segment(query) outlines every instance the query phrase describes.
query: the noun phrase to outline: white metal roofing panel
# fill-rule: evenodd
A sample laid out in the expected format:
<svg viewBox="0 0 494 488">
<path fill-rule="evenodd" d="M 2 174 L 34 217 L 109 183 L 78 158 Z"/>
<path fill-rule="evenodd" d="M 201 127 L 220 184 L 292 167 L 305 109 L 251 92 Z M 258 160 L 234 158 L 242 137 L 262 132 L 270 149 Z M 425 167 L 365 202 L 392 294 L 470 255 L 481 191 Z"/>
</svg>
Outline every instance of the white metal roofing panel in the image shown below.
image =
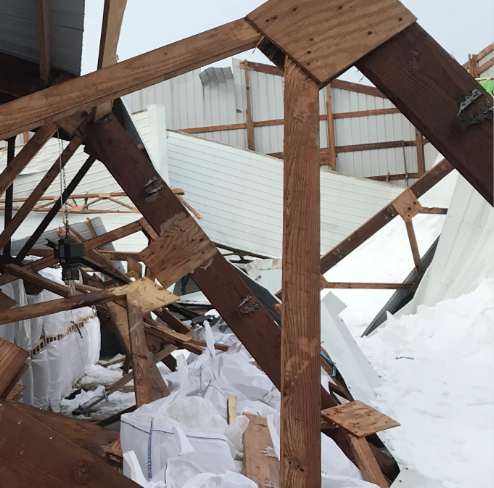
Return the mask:
<svg viewBox="0 0 494 488">
<path fill-rule="evenodd" d="M 175 187 L 184 188 L 186 200 L 204 217 L 200 223 L 211 239 L 236 247 L 277 257 L 281 255 L 283 190 L 282 183 L 283 161 L 254 152 L 212 142 L 184 134 L 169 132 L 168 145 L 168 163 L 170 183 Z M 368 180 L 363 180 L 325 171 L 321 171 L 321 251 L 326 251 L 354 230 L 402 191 L 397 187 Z"/>
<path fill-rule="evenodd" d="M 53 67 L 63 70 L 75 75 L 79 75 L 81 67 L 83 29 L 84 25 L 84 0 L 51 0 L 50 4 L 51 26 L 50 24 L 51 62 Z M 35 0 L 1 0 L 0 5 L 0 52 L 15 56 L 30 61 L 39 62 L 38 35 L 36 20 Z"/>
</svg>

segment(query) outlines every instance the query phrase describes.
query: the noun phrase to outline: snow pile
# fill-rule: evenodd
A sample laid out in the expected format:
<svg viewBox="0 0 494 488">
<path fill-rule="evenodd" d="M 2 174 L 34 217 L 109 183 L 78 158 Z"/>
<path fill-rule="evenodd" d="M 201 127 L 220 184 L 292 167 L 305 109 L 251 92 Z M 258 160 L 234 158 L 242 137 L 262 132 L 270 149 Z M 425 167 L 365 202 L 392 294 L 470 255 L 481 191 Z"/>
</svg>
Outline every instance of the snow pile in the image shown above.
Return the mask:
<svg viewBox="0 0 494 488">
<path fill-rule="evenodd" d="M 492 486 L 494 475 L 492 460 L 494 456 L 494 402 L 493 379 L 494 365 L 493 340 L 494 318 L 494 280 L 486 280 L 473 292 L 458 298 L 443 301 L 432 307 L 419 306 L 416 315 L 403 316 L 399 319 L 389 316 L 388 322 L 369 337 L 361 341 L 364 352 L 378 372 L 382 373 L 383 383 L 376 391 L 375 407 L 400 422 L 402 426 L 381 434 L 386 444 L 401 465 L 429 480 L 434 480 L 443 488 L 485 487 Z"/>
</svg>

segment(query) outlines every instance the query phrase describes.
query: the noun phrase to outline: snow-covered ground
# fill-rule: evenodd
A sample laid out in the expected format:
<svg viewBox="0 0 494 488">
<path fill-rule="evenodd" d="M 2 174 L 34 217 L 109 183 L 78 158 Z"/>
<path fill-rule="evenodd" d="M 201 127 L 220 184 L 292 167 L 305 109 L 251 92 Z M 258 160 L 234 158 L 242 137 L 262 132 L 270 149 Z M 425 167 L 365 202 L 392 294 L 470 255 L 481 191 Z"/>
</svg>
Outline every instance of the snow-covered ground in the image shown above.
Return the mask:
<svg viewBox="0 0 494 488">
<path fill-rule="evenodd" d="M 375 408 L 400 421 L 401 427 L 384 432 L 381 437 L 400 463 L 428 479 L 440 481 L 445 488 L 487 488 L 493 486 L 494 432 L 494 353 L 494 281 L 485 281 L 474 291 L 459 298 L 446 300 L 433 307 L 418 306 L 417 315 L 408 315 L 396 320 L 392 317 L 370 337 L 361 341 L 362 349 L 375 368 L 383 377 L 383 382 L 376 392 Z"/>
</svg>

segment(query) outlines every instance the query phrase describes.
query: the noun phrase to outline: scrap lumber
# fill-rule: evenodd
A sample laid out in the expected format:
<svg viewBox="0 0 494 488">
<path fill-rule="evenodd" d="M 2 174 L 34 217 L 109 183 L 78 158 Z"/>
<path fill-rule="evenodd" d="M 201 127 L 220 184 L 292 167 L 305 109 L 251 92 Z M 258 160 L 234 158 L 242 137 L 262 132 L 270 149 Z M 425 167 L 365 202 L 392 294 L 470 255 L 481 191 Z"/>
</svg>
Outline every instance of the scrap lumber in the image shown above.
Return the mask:
<svg viewBox="0 0 494 488">
<path fill-rule="evenodd" d="M 49 122 L 38 129 L 31 139 L 23 147 L 20 151 L 0 175 L 0 196 L 4 193 L 14 180 L 23 170 L 52 136 L 56 132 L 57 126 L 53 123 Z"/>
<path fill-rule="evenodd" d="M 141 278 L 143 275 L 143 271 L 142 264 L 137 260 L 130 256 L 127 256 L 127 276 L 137 279 Z"/>
<path fill-rule="evenodd" d="M 237 416 L 237 397 L 229 397 L 227 400 L 227 420 L 228 424 L 232 424 L 231 423 Z"/>
<path fill-rule="evenodd" d="M 412 254 L 417 273 L 417 277 L 422 276 L 423 268 L 420 255 L 412 220 L 405 222 L 408 237 L 410 244 Z"/>
<path fill-rule="evenodd" d="M 0 477 L 3 486 L 42 488 L 40 487 L 61 488 L 80 486 L 87 486 L 93 488 L 107 488 L 111 486 L 117 486 L 121 488 L 136 488 L 138 485 L 112 468 L 96 457 L 70 441 L 66 438 L 9 403 L 4 401 L 0 405 L 0 430 L 2 434 L 2 441 L 0 445 Z"/>
<path fill-rule="evenodd" d="M 358 400 L 324 410 L 321 413 L 323 417 L 335 423 L 353 435 L 360 438 L 382 431 L 392 428 L 400 426 L 400 424 L 389 417 L 362 402 Z"/>
<path fill-rule="evenodd" d="M 30 250 L 50 224 L 76 187 L 87 173 L 95 161 L 94 157 L 90 156 L 81 167 L 68 185 L 64 190 L 61 196 L 53 206 L 22 248 L 17 255 L 17 259 L 19 262 L 27 256 Z"/>
<path fill-rule="evenodd" d="M 13 378 L 9 384 L 0 395 L 0 399 L 6 399 L 8 398 L 10 394 L 18 384 L 21 379 L 22 378 L 29 367 L 26 363 L 24 363 Z"/>
<path fill-rule="evenodd" d="M 21 400 L 22 398 L 22 394 L 25 389 L 25 386 L 20 384 L 16 384 L 6 396 L 6 400 L 12 402 L 17 402 Z"/>
<path fill-rule="evenodd" d="M 288 57 L 285 62 L 284 106 L 285 119 L 284 144 L 285 157 L 284 162 L 283 247 L 282 280 L 284 295 L 282 311 L 281 346 L 281 401 L 280 480 L 282 486 L 298 487 L 321 486 L 320 407 L 321 403 L 320 350 L 320 279 L 319 264 L 320 242 L 320 174 L 318 149 L 319 133 L 319 86 Z M 304 204 L 300 205 L 300 195 L 304 195 Z"/>
<path fill-rule="evenodd" d="M 480 96 L 472 104 L 463 111 L 472 116 L 474 112 L 479 115 L 493 108 L 493 99 L 467 71 L 425 31 L 417 24 L 413 24 L 384 44 L 379 47 L 356 63 L 356 67 L 378 88 L 386 95 L 389 99 L 434 146 L 483 196 L 492 206 L 493 202 L 493 124 L 492 117 L 480 123 L 469 125 L 459 118 L 460 104 L 476 89 Z"/>
<path fill-rule="evenodd" d="M 8 388 L 12 389 L 13 385 L 11 385 L 12 381 L 16 379 L 18 372 L 22 369 L 29 354 L 28 352 L 12 343 L 4 340 L 0 338 L 0 398 Z"/>
<path fill-rule="evenodd" d="M 317 0 L 269 0 L 252 12 L 247 17 L 269 41 L 280 49 L 322 87 L 350 67 L 359 59 L 417 20 L 398 0 L 353 0 L 349 2 L 342 2 L 338 0 L 328 0 L 324 2 Z"/>
<path fill-rule="evenodd" d="M 0 106 L 0 139 L 5 139 L 24 131 L 31 130 L 49 121 L 83 110 L 128 94 L 220 60 L 256 47 L 261 38 L 259 33 L 246 19 L 240 19 L 177 42 L 57 85 Z"/>
<path fill-rule="evenodd" d="M 141 295 L 139 291 L 133 291 L 127 294 L 127 298 L 129 338 L 133 368 L 134 385 L 136 398 L 136 404 L 138 407 L 169 395 L 169 390 L 156 365 L 152 359 L 146 344 L 144 329 L 143 313 L 141 306 Z"/>
<path fill-rule="evenodd" d="M 0 314 L 0 325 L 7 324 L 27 319 L 51 314 L 100 304 L 121 299 L 134 290 L 138 290 L 145 299 L 142 300 L 142 308 L 147 312 L 161 307 L 180 299 L 166 290 L 162 289 L 145 278 L 117 288 L 112 288 L 95 292 L 64 298 L 16 308 L 5 311 Z"/>
<path fill-rule="evenodd" d="M 16 213 L 12 220 L 5 227 L 3 231 L 0 235 L 0 248 L 4 247 L 20 226 L 29 213 L 38 202 L 40 198 L 53 182 L 63 168 L 68 162 L 75 152 L 83 142 L 80 137 L 74 136 L 62 153 L 31 193 L 20 209 Z"/>
<path fill-rule="evenodd" d="M 208 266 L 207 262 L 218 252 L 216 246 L 208 239 L 192 217 L 188 216 L 184 213 L 179 213 L 161 225 L 159 238 L 150 243 L 151 244 L 140 253 L 140 258 L 152 272 L 163 287 L 167 288 L 184 276 L 193 272 L 199 266 Z"/>
<path fill-rule="evenodd" d="M 280 464 L 277 458 L 267 454 L 267 448 L 273 449 L 273 445 L 265 417 L 244 413 L 249 418 L 249 424 L 243 435 L 244 453 L 243 464 L 244 462 L 244 475 L 252 480 L 257 484 L 259 488 L 280 488 Z M 318 470 L 320 473 L 320 465 Z"/>
<path fill-rule="evenodd" d="M 18 403 L 16 408 L 59 434 L 71 442 L 88 452 L 102 459 L 106 462 L 106 452 L 105 447 L 119 440 L 120 436 L 118 432 L 104 428 L 86 421 L 73 418 L 46 410 L 34 407 L 29 405 Z"/>
</svg>

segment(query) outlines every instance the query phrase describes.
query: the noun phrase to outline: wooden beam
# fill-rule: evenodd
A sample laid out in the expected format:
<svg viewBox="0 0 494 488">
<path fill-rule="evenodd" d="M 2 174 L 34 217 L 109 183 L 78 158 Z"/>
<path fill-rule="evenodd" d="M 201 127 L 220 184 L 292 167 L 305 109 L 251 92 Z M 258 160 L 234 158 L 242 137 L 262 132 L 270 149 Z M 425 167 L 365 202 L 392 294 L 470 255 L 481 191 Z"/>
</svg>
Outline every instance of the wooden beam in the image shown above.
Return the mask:
<svg viewBox="0 0 494 488">
<path fill-rule="evenodd" d="M 137 484 L 80 447 L 8 402 L 1 402 L 0 407 L 0 430 L 2 434 L 2 441 L 0 445 L 0 459 L 7 461 L 0 464 L 0 478 L 4 486 L 15 487 L 36 487 L 65 488 L 79 486 L 91 486 L 91 488 L 107 488 L 111 486 L 117 486 L 121 488 L 138 488 Z"/>
<path fill-rule="evenodd" d="M 4 310 L 7 310 L 12 308 L 16 306 L 17 302 L 13 299 L 8 296 L 0 290 L 0 312 Z"/>
<path fill-rule="evenodd" d="M 28 415 L 86 451 L 102 459 L 106 462 L 106 452 L 105 447 L 120 439 L 119 432 L 101 427 L 85 420 L 81 420 L 38 408 L 25 404 L 17 403 L 16 408 Z"/>
<path fill-rule="evenodd" d="M 102 26 L 98 61 L 97 70 L 101 69 L 117 63 L 117 48 L 127 0 L 105 0 L 104 6 Z M 96 107 L 94 117 L 96 121 L 111 111 L 112 101 L 109 101 Z"/>
<path fill-rule="evenodd" d="M 170 394 L 169 390 L 154 362 L 147 347 L 145 337 L 143 315 L 141 305 L 140 293 L 137 291 L 127 294 L 127 301 L 128 323 L 134 381 L 137 408 L 141 406 L 167 396 Z"/>
<path fill-rule="evenodd" d="M 143 268 L 141 263 L 137 260 L 130 256 L 127 256 L 127 275 L 129 275 L 129 273 L 133 273 L 135 278 L 137 279 L 143 276 Z"/>
<path fill-rule="evenodd" d="M 249 70 L 245 68 L 244 73 L 245 77 L 246 95 L 246 117 L 247 139 L 247 148 L 251 150 L 255 150 L 255 141 L 254 126 L 252 114 L 251 98 L 250 87 L 250 81 Z"/>
<path fill-rule="evenodd" d="M 33 129 L 47 122 L 102 103 L 158 83 L 255 47 L 261 38 L 259 32 L 244 18 L 191 37 L 77 78 L 6 104 L 0 106 L 0 140 L 24 131 Z"/>
<path fill-rule="evenodd" d="M 273 449 L 273 445 L 269 431 L 266 418 L 259 416 L 245 413 L 249 420 L 249 424 L 243 435 L 244 455 L 243 459 L 244 469 L 244 475 L 256 483 L 259 488 L 280 488 L 280 464 L 277 458 L 267 455 L 267 448 Z"/>
<path fill-rule="evenodd" d="M 472 115 L 472 110 L 480 115 L 493 107 L 493 99 L 440 45 L 417 24 L 413 24 L 384 44 L 379 47 L 356 63 L 357 68 L 389 98 L 411 122 L 434 146 L 483 196 L 492 206 L 494 185 L 492 160 L 493 150 L 493 119 L 469 126 L 459 118 L 460 103 L 476 89 L 482 94 L 466 111 Z"/>
<path fill-rule="evenodd" d="M 405 221 L 406 228 L 409 240 L 413 258 L 415 265 L 417 273 L 417 277 L 421 276 L 423 269 L 417 242 L 412 220 L 408 220 L 410 221 Z"/>
<path fill-rule="evenodd" d="M 12 220 L 13 202 L 13 181 L 6 191 L 5 205 L 4 210 L 4 230 L 8 227 Z M 15 157 L 15 137 L 13 137 L 8 139 L 7 143 L 8 147 L 7 162 L 7 170 L 12 163 Z M 0 248 L 4 248 L 2 253 L 4 257 L 11 257 L 11 240 L 9 236 L 1 246 L 0 244 Z"/>
<path fill-rule="evenodd" d="M 417 165 L 417 172 L 420 178 L 425 172 L 425 162 L 423 144 L 423 140 L 422 135 L 418 129 L 415 129 L 416 137 L 416 143 Z"/>
<path fill-rule="evenodd" d="M 19 262 L 27 256 L 30 250 L 50 224 L 70 195 L 87 173 L 96 159 L 92 156 L 90 156 L 78 171 L 57 201 L 52 207 L 48 213 L 33 233 L 17 255 L 17 259 Z"/>
<path fill-rule="evenodd" d="M 4 230 L 0 235 L 0 249 L 6 245 L 32 209 L 52 183 L 82 143 L 82 139 L 75 135 L 59 157 L 41 180 L 11 221 L 6 225 Z"/>
<path fill-rule="evenodd" d="M 12 343 L 4 340 L 0 338 L 0 397 L 4 393 L 16 376 L 18 371 L 22 368 L 29 354 L 28 352 Z"/>
<path fill-rule="evenodd" d="M 327 127 L 328 149 L 329 164 L 332 170 L 332 171 L 336 171 L 336 163 L 337 165 L 336 153 L 335 136 L 333 114 L 331 96 L 331 86 L 329 83 L 326 88 L 326 94 L 327 98 L 326 105 L 326 117 Z"/>
<path fill-rule="evenodd" d="M 40 72 L 40 78 L 45 82 L 49 80 L 51 68 L 51 53 L 50 38 L 51 34 L 50 17 L 50 0 L 35 0 L 36 10 L 36 19 L 38 34 L 39 60 Z"/>
<path fill-rule="evenodd" d="M 285 116 L 284 147 L 284 170 L 283 257 L 282 276 L 283 288 L 281 366 L 282 375 L 281 396 L 281 472 L 280 476 L 281 486 L 300 487 L 321 486 L 320 404 L 320 293 L 319 281 L 320 217 L 320 177 L 318 147 L 319 135 L 319 89 L 317 84 L 287 56 L 285 64 L 284 110 Z M 300 205 L 300 195 L 304 195 L 304 204 Z"/>
<path fill-rule="evenodd" d="M 227 400 L 227 420 L 228 424 L 231 424 L 233 420 L 237 417 L 237 397 L 229 397 Z"/>
<path fill-rule="evenodd" d="M 12 183 L 16 177 L 20 174 L 39 151 L 53 135 L 57 131 L 57 126 L 54 124 L 49 122 L 38 130 L 34 135 L 15 157 L 2 173 L 0 176 L 0 197 Z M 3 104 L 0 109 L 5 106 Z"/>
</svg>

